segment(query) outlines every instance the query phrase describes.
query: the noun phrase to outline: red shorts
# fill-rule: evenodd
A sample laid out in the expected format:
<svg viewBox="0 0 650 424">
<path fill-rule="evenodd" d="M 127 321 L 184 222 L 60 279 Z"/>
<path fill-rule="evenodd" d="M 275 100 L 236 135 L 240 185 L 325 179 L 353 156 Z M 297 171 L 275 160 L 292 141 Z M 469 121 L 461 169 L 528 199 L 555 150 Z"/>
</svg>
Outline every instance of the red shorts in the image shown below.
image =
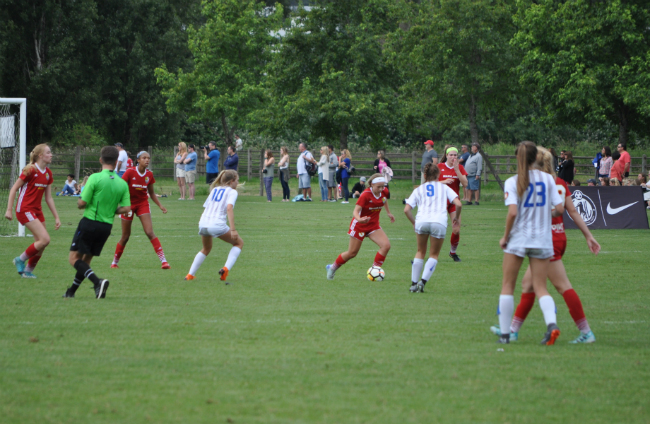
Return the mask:
<svg viewBox="0 0 650 424">
<path fill-rule="evenodd" d="M 562 240 L 553 240 L 553 245 L 554 255 L 550 260 L 550 262 L 561 260 L 565 252 L 566 248 L 567 242 L 566 238 Z"/>
<path fill-rule="evenodd" d="M 131 205 L 131 211 L 127 214 L 119 214 L 120 218 L 127 221 L 132 221 L 135 216 L 139 216 L 151 213 L 150 206 L 148 202 L 137 205 Z"/>
<path fill-rule="evenodd" d="M 25 225 L 29 222 L 33 221 L 37 219 L 41 222 L 45 222 L 45 219 L 42 210 L 28 210 L 26 211 L 16 212 L 16 217 L 20 224 Z"/>
<path fill-rule="evenodd" d="M 381 228 L 378 222 L 371 222 L 364 224 L 359 223 L 355 218 L 351 222 L 349 230 L 348 235 L 362 241 L 369 235 L 373 232 Z"/>
</svg>

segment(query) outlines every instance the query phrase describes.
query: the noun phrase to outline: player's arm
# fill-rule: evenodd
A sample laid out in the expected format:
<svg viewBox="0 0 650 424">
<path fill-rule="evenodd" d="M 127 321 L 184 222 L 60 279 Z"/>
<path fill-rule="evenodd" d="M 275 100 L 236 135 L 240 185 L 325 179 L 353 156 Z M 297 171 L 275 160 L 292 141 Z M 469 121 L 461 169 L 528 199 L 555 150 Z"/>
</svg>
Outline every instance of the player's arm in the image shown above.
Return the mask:
<svg viewBox="0 0 650 424">
<path fill-rule="evenodd" d="M 468 186 L 468 182 L 467 178 L 462 172 L 460 169 L 460 164 L 457 162 L 456 161 L 454 168 L 457 175 L 463 187 L 467 187 Z"/>
<path fill-rule="evenodd" d="M 587 242 L 590 251 L 596 255 L 599 253 L 601 247 L 600 246 L 591 233 L 581 216 L 575 208 L 572 201 L 568 201 L 566 204 L 566 210 L 569 215 L 573 220 L 577 226 L 582 232 Z"/>
<path fill-rule="evenodd" d="M 366 223 L 370 220 L 369 216 L 364 217 L 360 217 L 360 213 L 363 207 L 358 204 L 356 204 L 353 213 L 353 218 L 362 223 Z"/>
<path fill-rule="evenodd" d="M 238 233 L 236 229 L 235 228 L 234 211 L 234 207 L 232 204 L 228 204 L 227 207 L 227 215 L 230 227 L 231 237 L 236 238 L 238 237 Z"/>
<path fill-rule="evenodd" d="M 147 191 L 148 189 L 149 196 L 165 215 L 167 213 L 167 209 L 163 206 L 161 204 L 158 198 L 155 193 L 154 186 L 153 182 L 152 184 L 148 185 Z"/>
<path fill-rule="evenodd" d="M 390 222 L 393 223 L 395 222 L 395 218 L 391 213 L 389 209 L 388 203 L 388 199 L 384 204 L 384 208 L 386 209 L 388 217 L 390 218 Z"/>
<path fill-rule="evenodd" d="M 407 218 L 413 224 L 411 225 L 415 225 L 415 221 L 412 213 L 412 209 L 413 209 L 409 203 L 406 203 L 404 210 L 404 212 Z"/>
<path fill-rule="evenodd" d="M 55 205 L 51 192 L 51 184 L 48 184 L 45 190 L 45 200 L 51 212 L 55 219 L 55 230 L 59 229 L 61 225 L 61 222 L 55 206 Z"/>
<path fill-rule="evenodd" d="M 508 207 L 508 212 L 506 217 L 506 221 L 505 232 L 503 237 L 500 241 L 500 245 L 502 249 L 505 249 L 507 246 L 511 231 L 518 213 L 517 204 L 510 204 Z"/>
<path fill-rule="evenodd" d="M 25 184 L 25 180 L 18 178 L 17 180 L 10 190 L 9 194 L 7 207 L 5 215 L 5 219 L 12 220 L 13 218 L 13 211 L 12 211 L 14 204 L 16 194 L 19 189 Z"/>
<path fill-rule="evenodd" d="M 454 223 L 457 223 L 460 219 L 460 217 L 462 209 L 462 204 L 458 197 L 455 197 L 452 203 L 455 205 L 456 209 L 456 211 L 454 219 Z"/>
</svg>

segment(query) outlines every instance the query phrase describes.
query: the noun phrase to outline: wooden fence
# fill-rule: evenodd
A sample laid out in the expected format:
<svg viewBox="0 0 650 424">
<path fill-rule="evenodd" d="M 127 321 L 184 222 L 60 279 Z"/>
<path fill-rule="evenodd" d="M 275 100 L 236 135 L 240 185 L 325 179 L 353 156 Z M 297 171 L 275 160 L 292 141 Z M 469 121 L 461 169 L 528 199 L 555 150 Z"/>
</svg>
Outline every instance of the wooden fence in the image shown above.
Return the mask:
<svg viewBox="0 0 650 424">
<path fill-rule="evenodd" d="M 58 180 L 68 174 L 74 174 L 77 181 L 84 176 L 99 171 L 101 167 L 99 160 L 99 150 L 77 146 L 76 148 L 65 150 L 56 149 L 50 168 Z M 419 183 L 422 152 L 415 151 L 411 153 L 387 154 L 396 180 L 410 180 L 414 184 Z M 153 149 L 150 145 L 147 149 L 151 157 L 149 168 L 154 172 L 157 178 L 175 178 L 175 166 L 173 162 L 177 152 L 177 148 L 166 150 Z M 261 178 L 264 160 L 264 150 L 248 150 L 238 151 L 240 178 Z M 355 177 L 368 176 L 374 173 L 373 166 L 377 153 L 365 152 L 351 152 L 351 163 L 356 169 Z M 496 174 L 504 179 L 516 173 L 516 156 L 492 156 L 486 155 L 493 167 Z M 595 169 L 592 162 L 593 157 L 577 156 L 574 159 L 576 171 L 576 178 L 584 180 L 595 177 Z M 631 175 L 647 172 L 647 156 L 632 157 Z M 197 182 L 205 179 L 205 159 L 203 151 L 197 150 Z M 295 176 L 296 166 L 299 151 L 290 151 L 290 164 L 289 169 L 293 178 Z M 488 182 L 493 176 L 484 162 L 483 181 Z M 226 155 L 222 150 L 219 162 L 219 169 L 223 169 L 223 163 Z M 280 151 L 273 151 L 277 166 L 280 158 Z M 320 153 L 312 150 L 315 160 L 319 161 Z M 129 155 L 134 161 L 137 153 Z M 260 190 L 263 185 L 260 180 Z"/>
</svg>

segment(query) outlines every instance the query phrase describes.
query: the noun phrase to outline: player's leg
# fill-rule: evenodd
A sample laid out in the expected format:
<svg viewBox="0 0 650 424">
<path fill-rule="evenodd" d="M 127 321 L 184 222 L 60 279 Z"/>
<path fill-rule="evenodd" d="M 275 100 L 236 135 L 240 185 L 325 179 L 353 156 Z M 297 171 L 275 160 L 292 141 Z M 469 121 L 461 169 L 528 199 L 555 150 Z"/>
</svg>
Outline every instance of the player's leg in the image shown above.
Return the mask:
<svg viewBox="0 0 650 424">
<path fill-rule="evenodd" d="M 382 267 L 388 253 L 391 247 L 390 242 L 386 234 L 382 229 L 378 229 L 367 236 L 369 238 L 376 244 L 379 246 L 379 250 L 376 255 L 372 266 Z"/>
<path fill-rule="evenodd" d="M 132 211 L 125 215 L 124 216 L 120 215 L 122 234 L 120 239 L 117 244 L 115 249 L 114 258 L 111 265 L 111 268 L 117 268 L 119 267 L 118 263 L 124 251 L 126 245 L 130 238 L 132 226 L 133 218 L 133 213 Z"/>
<path fill-rule="evenodd" d="M 38 219 L 35 219 L 24 224 L 34 237 L 34 242 L 18 257 L 14 258 L 13 262 L 19 274 L 23 275 L 27 266 L 26 262 L 31 258 L 36 256 L 40 256 L 45 248 L 50 242 L 50 237 L 43 222 Z"/>
<path fill-rule="evenodd" d="M 563 297 L 566 303 L 572 317 L 581 334 L 578 338 L 570 343 L 591 343 L 596 341 L 595 336 L 591 330 L 585 315 L 580 298 L 573 288 L 569 280 L 564 266 L 562 260 L 559 260 L 549 263 L 549 278 L 556 289 Z"/>
<path fill-rule="evenodd" d="M 41 258 L 44 251 L 44 247 L 43 249 L 33 256 L 30 257 L 27 262 L 22 275 L 23 278 L 37 278 L 33 273 L 33 272 Z M 39 237 L 41 237 L 43 233 L 33 233 L 34 241 L 35 243 L 39 241 Z M 45 221 L 39 221 L 43 226 L 45 229 Z"/>
<path fill-rule="evenodd" d="M 498 315 L 500 327 L 502 330 L 499 340 L 500 343 L 509 343 L 510 335 L 510 326 L 514 309 L 514 290 L 518 274 L 524 258 L 511 253 L 504 253 L 502 268 L 503 273 L 502 288 L 499 300 Z"/>
<path fill-rule="evenodd" d="M 426 254 L 427 250 L 427 245 L 429 237 L 429 233 L 422 234 L 416 233 L 416 240 L 417 250 L 415 256 L 412 263 L 411 289 L 412 293 L 416 291 L 417 285 L 420 280 L 424 263 L 424 258 Z"/>
<path fill-rule="evenodd" d="M 237 233 L 236 237 L 233 237 L 231 231 L 229 231 L 224 234 L 218 237 L 222 240 L 232 245 L 233 246 L 230 251 L 226 262 L 223 268 L 219 272 L 221 281 L 225 281 L 229 273 L 232 268 L 236 262 L 244 244 L 243 240 Z"/>
<path fill-rule="evenodd" d="M 456 223 L 453 221 L 456 216 L 456 212 L 454 207 L 453 211 L 449 212 L 449 215 L 452 222 L 452 234 L 450 240 L 450 257 L 456 262 L 460 262 L 461 260 L 456 252 L 458 247 L 460 238 L 460 233 L 461 219 L 460 217 Z"/>
<path fill-rule="evenodd" d="M 428 238 L 430 239 L 430 254 L 428 259 L 424 267 L 422 278 L 422 283 L 425 284 L 429 281 L 435 270 L 437 266 L 439 254 L 441 250 L 442 246 L 444 242 L 444 237 L 439 237 L 435 234 Z"/>
<path fill-rule="evenodd" d="M 516 341 L 518 338 L 518 334 L 519 330 L 527 316 L 534 306 L 535 298 L 532 282 L 532 276 L 530 266 L 527 269 L 522 281 L 522 293 L 520 301 L 514 313 L 513 319 L 510 325 L 510 341 Z M 501 334 L 500 326 L 493 326 L 489 328 L 495 335 L 500 336 Z"/>
<path fill-rule="evenodd" d="M 190 270 L 188 274 L 185 278 L 185 280 L 193 280 L 195 277 L 195 275 L 209 253 L 211 252 L 213 244 L 213 235 L 201 235 L 202 243 L 202 250 L 197 253 L 191 266 Z"/>
<path fill-rule="evenodd" d="M 549 265 L 549 259 L 544 259 L 529 257 L 534 291 L 539 301 L 540 307 L 543 313 L 545 322 L 547 326 L 547 331 L 542 341 L 543 345 L 553 345 L 560 334 L 559 328 L 557 327 L 556 308 L 554 301 L 548 292 L 546 283 L 548 275 Z"/>
<path fill-rule="evenodd" d="M 162 265 L 162 269 L 169 269 L 171 268 L 169 264 L 166 259 L 163 249 L 159 240 L 155 234 L 153 230 L 152 220 L 151 217 L 151 213 L 146 213 L 139 216 L 143 229 L 145 233 L 149 239 Z"/>
<path fill-rule="evenodd" d="M 74 284 L 69 288 L 64 297 L 73 297 L 81 281 L 85 278 L 90 279 L 94 286 L 96 299 L 105 298 L 109 282 L 107 279 L 100 279 L 93 271 L 90 266 L 93 257 L 100 255 L 107 240 L 111 233 L 112 224 L 104 223 L 82 218 L 76 231 L 70 248 L 69 263 L 74 267 L 77 272 L 74 280 L 79 280 L 79 284 Z"/>
<path fill-rule="evenodd" d="M 348 261 L 353 258 L 357 255 L 364 240 L 355 237 L 351 235 L 350 238 L 348 250 L 340 254 L 332 265 L 327 265 L 327 278 L 332 280 L 337 269 L 344 265 Z"/>
</svg>

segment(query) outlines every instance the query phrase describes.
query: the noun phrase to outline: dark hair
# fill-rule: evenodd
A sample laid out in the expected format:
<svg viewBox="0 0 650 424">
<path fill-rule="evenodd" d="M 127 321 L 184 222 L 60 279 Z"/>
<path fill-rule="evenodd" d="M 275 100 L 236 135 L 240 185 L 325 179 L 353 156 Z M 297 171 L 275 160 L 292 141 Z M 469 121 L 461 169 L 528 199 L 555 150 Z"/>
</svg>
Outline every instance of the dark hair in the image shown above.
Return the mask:
<svg viewBox="0 0 650 424">
<path fill-rule="evenodd" d="M 532 165 L 535 163 L 537 155 L 537 148 L 534 142 L 528 141 L 522 141 L 517 147 L 515 153 L 517 157 L 517 161 L 518 167 L 517 171 L 518 175 L 517 186 L 517 193 L 520 198 L 523 196 L 529 185 L 529 176 L 528 172 Z"/>
<path fill-rule="evenodd" d="M 613 160 L 617 160 L 620 159 L 621 155 L 618 151 L 614 151 L 612 154 L 612 158 Z"/>
<path fill-rule="evenodd" d="M 612 156 L 612 152 L 610 147 L 608 146 L 604 146 L 603 148 L 605 151 L 605 157 L 610 157 Z"/>
<path fill-rule="evenodd" d="M 601 182 L 602 182 L 603 187 L 604 186 L 610 186 L 610 181 L 608 177 L 603 177 Z"/>
<path fill-rule="evenodd" d="M 449 148 L 454 147 L 455 149 L 455 146 L 450 144 L 448 144 L 444 146 L 444 147 L 441 159 L 439 163 L 445 163 L 447 160 L 447 153 L 446 153 Z"/>
<path fill-rule="evenodd" d="M 101 149 L 100 156 L 103 163 L 107 165 L 116 165 L 119 155 L 119 150 L 114 146 L 106 146 Z"/>
<path fill-rule="evenodd" d="M 214 141 L 209 141 L 209 143 L 207 144 L 215 146 L 216 148 L 216 142 Z"/>
<path fill-rule="evenodd" d="M 266 150 L 267 158 L 273 158 L 273 152 L 269 149 Z"/>
<path fill-rule="evenodd" d="M 573 160 L 573 156 L 571 151 L 564 151 L 566 159 L 571 160 Z"/>
<path fill-rule="evenodd" d="M 228 145 L 227 148 L 228 149 L 232 150 L 234 152 L 236 151 L 235 147 L 231 145 Z"/>
<path fill-rule="evenodd" d="M 581 184 L 579 180 L 575 179 L 572 181 L 572 185 L 575 186 L 580 186 Z"/>
<path fill-rule="evenodd" d="M 439 173 L 440 171 L 437 165 L 432 163 L 433 162 L 430 162 L 425 165 L 424 172 L 425 182 L 434 181 L 438 180 Z"/>
<path fill-rule="evenodd" d="M 623 150 L 626 150 L 626 144 L 624 143 L 618 143 L 618 145 L 620 145 Z"/>
<path fill-rule="evenodd" d="M 73 178 L 75 178 L 74 174 L 69 174 L 66 176 Z"/>
<path fill-rule="evenodd" d="M 333 145 L 329 144 L 331 145 L 328 145 L 328 148 L 333 151 L 334 151 L 334 149 Z"/>
</svg>

